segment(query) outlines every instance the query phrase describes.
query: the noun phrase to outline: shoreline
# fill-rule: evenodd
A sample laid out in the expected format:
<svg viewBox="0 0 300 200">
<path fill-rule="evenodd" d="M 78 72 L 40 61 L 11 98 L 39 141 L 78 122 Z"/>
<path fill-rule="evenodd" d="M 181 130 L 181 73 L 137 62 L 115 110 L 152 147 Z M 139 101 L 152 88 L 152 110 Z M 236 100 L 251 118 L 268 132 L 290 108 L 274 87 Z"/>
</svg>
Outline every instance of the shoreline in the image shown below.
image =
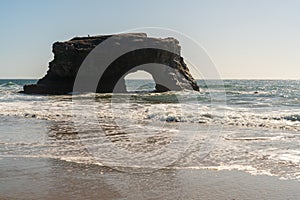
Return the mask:
<svg viewBox="0 0 300 200">
<path fill-rule="evenodd" d="M 96 165 L 81 164 L 54 159 L 42 158 L 2 158 L 0 161 L 1 166 L 0 171 L 0 199 L 98 199 L 103 199 L 107 200 L 120 199 L 300 199 L 300 182 L 296 180 L 281 180 L 277 177 L 262 175 L 255 176 L 245 172 L 236 170 L 229 171 L 225 170 L 219 171 L 215 170 L 201 169 L 160 170 L 147 174 L 139 174 L 120 172 L 109 168 Z"/>
</svg>

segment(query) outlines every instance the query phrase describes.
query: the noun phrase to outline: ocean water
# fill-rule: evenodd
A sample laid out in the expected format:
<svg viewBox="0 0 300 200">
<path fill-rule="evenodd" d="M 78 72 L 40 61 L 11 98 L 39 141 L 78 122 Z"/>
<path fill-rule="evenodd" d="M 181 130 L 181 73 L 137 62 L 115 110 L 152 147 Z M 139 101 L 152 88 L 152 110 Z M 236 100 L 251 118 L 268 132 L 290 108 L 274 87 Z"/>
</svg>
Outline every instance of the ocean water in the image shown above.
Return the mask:
<svg viewBox="0 0 300 200">
<path fill-rule="evenodd" d="M 53 158 L 80 163 L 103 165 L 130 172 L 143 169 L 180 168 L 227 170 L 238 169 L 254 174 L 265 174 L 271 176 L 277 176 L 283 179 L 293 179 L 300 180 L 300 80 L 224 80 L 222 84 L 211 80 L 198 82 L 201 89 L 201 93 L 188 91 L 159 93 L 149 93 L 154 87 L 154 82 L 147 80 L 125 80 L 130 94 L 95 94 L 91 93 L 55 96 L 56 95 L 28 95 L 18 93 L 24 84 L 35 83 L 37 80 L 0 80 L 0 158 L 15 158 L 19 157 L 42 158 Z"/>
</svg>

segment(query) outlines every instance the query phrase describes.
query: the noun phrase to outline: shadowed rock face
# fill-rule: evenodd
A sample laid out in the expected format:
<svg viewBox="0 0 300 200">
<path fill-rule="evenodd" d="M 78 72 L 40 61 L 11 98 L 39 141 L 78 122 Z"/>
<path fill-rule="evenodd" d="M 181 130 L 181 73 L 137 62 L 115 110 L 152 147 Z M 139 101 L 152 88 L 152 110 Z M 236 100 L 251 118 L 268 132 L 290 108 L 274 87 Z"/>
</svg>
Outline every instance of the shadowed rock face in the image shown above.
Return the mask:
<svg viewBox="0 0 300 200">
<path fill-rule="evenodd" d="M 107 48 L 107 55 L 114 54 L 113 49 L 117 47 L 126 48 L 126 45 L 137 45 L 145 48 L 141 48 L 130 51 L 116 58 L 107 66 L 101 66 L 101 59 L 106 59 L 105 57 L 101 58 L 93 68 L 96 70 L 103 69 L 102 73 L 95 91 L 91 91 L 88 87 L 79 92 L 96 92 L 101 93 L 122 92 L 126 92 L 126 87 L 124 78 L 127 74 L 139 70 L 143 70 L 151 74 L 156 84 L 156 92 L 175 91 L 179 91 L 185 89 L 199 91 L 199 88 L 186 65 L 183 59 L 180 55 L 180 49 L 179 42 L 173 38 L 151 38 L 143 33 L 127 33 L 129 34 L 108 35 L 89 37 L 77 37 L 65 42 L 57 42 L 53 44 L 54 59 L 49 64 L 49 69 L 46 75 L 35 84 L 31 85 L 25 85 L 23 92 L 29 94 L 67 94 L 74 91 L 73 87 L 79 68 L 89 53 L 98 45 L 104 41 L 109 39 L 111 44 L 114 48 Z M 88 80 L 90 76 L 94 76 L 95 72 L 91 71 L 90 74 L 84 74 Z M 165 49 L 170 49 L 170 51 Z"/>
</svg>

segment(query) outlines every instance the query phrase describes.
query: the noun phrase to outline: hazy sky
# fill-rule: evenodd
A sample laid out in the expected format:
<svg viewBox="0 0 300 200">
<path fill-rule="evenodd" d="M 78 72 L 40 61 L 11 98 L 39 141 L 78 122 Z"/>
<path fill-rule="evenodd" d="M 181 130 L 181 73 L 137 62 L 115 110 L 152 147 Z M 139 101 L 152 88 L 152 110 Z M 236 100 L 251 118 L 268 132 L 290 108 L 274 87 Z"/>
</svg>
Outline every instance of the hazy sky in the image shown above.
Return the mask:
<svg viewBox="0 0 300 200">
<path fill-rule="evenodd" d="M 137 1 L 116 1 L 112 0 L 106 1 L 65 1 L 61 0 L 53 1 L 26 1 L 0 0 L 0 78 L 40 78 L 47 72 L 48 63 L 53 57 L 51 50 L 53 42 L 67 40 L 75 36 L 82 36 L 114 33 L 139 27 L 162 27 L 176 30 L 188 35 L 201 44 L 208 52 L 215 64 L 222 78 L 235 78 L 300 79 L 300 1 L 278 0 L 231 0 L 215 1 L 211 0 L 201 1 L 169 1 L 165 0 Z"/>
</svg>

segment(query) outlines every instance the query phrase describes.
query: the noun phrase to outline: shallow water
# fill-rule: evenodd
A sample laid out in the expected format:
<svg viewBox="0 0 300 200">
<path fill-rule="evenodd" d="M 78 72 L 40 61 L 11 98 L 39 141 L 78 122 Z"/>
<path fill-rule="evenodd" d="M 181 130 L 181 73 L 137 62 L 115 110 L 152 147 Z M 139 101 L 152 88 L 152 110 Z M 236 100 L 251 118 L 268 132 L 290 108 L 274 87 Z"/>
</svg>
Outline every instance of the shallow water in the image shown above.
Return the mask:
<svg viewBox="0 0 300 200">
<path fill-rule="evenodd" d="M 0 157 L 24 157 L 53 158 L 81 163 L 109 166 L 121 171 L 133 171 L 146 172 L 161 169 L 210 169 L 225 170 L 236 169 L 246 171 L 252 174 L 264 174 L 272 176 L 277 176 L 283 179 L 295 179 L 300 180 L 300 86 L 300 81 L 264 80 L 225 80 L 224 85 L 211 81 L 199 81 L 201 92 L 190 92 L 146 93 L 154 88 L 154 84 L 147 80 L 127 80 L 128 89 L 133 93 L 125 94 L 82 94 L 57 96 L 37 95 L 27 95 L 16 93 L 21 89 L 23 84 L 34 83 L 36 80 L 0 80 Z"/>
</svg>

